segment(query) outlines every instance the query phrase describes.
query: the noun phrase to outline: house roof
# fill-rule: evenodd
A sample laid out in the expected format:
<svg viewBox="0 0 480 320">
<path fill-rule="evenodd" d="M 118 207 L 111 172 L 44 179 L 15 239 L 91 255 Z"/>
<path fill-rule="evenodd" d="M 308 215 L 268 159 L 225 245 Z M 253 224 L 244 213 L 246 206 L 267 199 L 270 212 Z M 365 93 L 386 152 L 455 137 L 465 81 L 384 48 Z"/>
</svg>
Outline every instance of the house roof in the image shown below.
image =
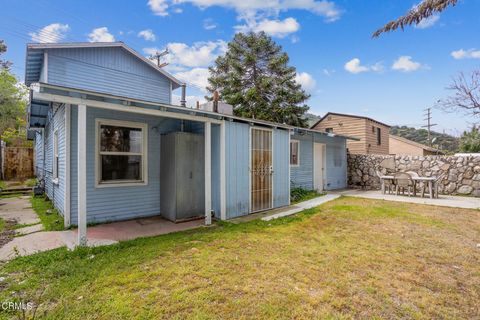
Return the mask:
<svg viewBox="0 0 480 320">
<path fill-rule="evenodd" d="M 28 87 L 32 83 L 40 81 L 40 74 L 43 63 L 44 50 L 49 49 L 78 48 L 90 48 L 117 47 L 122 48 L 140 60 L 172 81 L 174 85 L 174 89 L 183 85 L 184 83 L 180 81 L 163 69 L 159 67 L 142 55 L 122 42 L 77 42 L 73 43 L 31 43 L 27 44 L 25 75 L 25 83 Z"/>
<path fill-rule="evenodd" d="M 413 146 L 421 148 L 427 151 L 443 153 L 441 150 L 416 142 L 399 136 L 397 136 L 390 134 L 389 137 L 391 138 Z"/>
<path fill-rule="evenodd" d="M 390 128 L 390 127 L 391 126 L 386 124 L 371 118 L 365 116 L 361 116 L 348 114 L 339 113 L 331 112 L 327 112 L 325 115 L 314 124 L 310 127 L 313 128 L 326 118 L 327 116 L 332 115 L 343 116 L 361 119 L 365 119 L 379 124 L 387 127 Z"/>
<path fill-rule="evenodd" d="M 55 94 L 69 96 L 81 96 L 100 101 L 104 100 L 113 101 L 120 104 L 126 102 L 130 105 L 141 107 L 148 106 L 158 106 L 172 112 L 186 113 L 198 116 L 209 117 L 220 119 L 225 119 L 229 121 L 235 121 L 247 123 L 254 125 L 260 125 L 292 131 L 293 132 L 306 131 L 324 135 L 331 137 L 336 137 L 344 139 L 358 140 L 357 138 L 314 130 L 312 129 L 297 127 L 289 125 L 262 120 L 247 118 L 202 110 L 189 108 L 168 104 L 141 100 L 84 90 L 65 87 L 61 86 L 38 82 L 31 87 L 38 91 L 50 92 Z M 29 118 L 29 129 L 43 128 L 45 125 L 46 116 L 51 102 L 36 100 L 31 93 L 28 112 Z"/>
</svg>

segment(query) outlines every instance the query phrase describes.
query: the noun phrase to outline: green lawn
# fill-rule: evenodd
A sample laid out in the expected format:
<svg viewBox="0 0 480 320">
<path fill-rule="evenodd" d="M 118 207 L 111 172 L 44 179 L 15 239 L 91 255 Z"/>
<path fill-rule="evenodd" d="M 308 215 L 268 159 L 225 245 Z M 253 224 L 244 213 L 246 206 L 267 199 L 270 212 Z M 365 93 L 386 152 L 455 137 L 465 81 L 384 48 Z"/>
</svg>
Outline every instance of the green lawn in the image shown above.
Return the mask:
<svg viewBox="0 0 480 320">
<path fill-rule="evenodd" d="M 17 259 L 3 266 L 0 275 L 7 278 L 1 285 L 0 300 L 19 299 L 40 303 L 36 317 L 55 319 L 309 319 L 317 318 L 336 319 L 399 319 L 471 319 L 480 317 L 480 247 L 480 211 L 466 210 L 351 198 L 341 198 L 296 216 L 268 222 L 254 221 L 241 224 L 222 223 L 215 227 L 126 242 L 113 246 L 69 252 L 64 249 Z M 0 313 L 4 318 L 16 316 L 11 313 Z"/>
<path fill-rule="evenodd" d="M 52 202 L 45 197 L 47 196 L 31 196 L 30 200 L 33 209 L 37 214 L 41 221 L 44 227 L 44 230 L 49 231 L 56 231 L 64 229 L 64 223 L 63 218 L 53 206 Z"/>
</svg>

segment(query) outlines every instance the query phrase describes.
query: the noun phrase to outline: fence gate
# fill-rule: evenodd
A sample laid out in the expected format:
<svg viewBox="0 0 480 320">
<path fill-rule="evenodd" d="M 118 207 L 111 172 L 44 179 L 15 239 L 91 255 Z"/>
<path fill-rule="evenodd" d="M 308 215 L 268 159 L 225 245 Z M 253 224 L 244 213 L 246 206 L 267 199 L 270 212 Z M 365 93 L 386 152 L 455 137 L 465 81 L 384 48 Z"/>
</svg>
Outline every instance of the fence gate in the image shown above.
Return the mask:
<svg viewBox="0 0 480 320">
<path fill-rule="evenodd" d="M 32 178 L 34 175 L 33 167 L 34 169 L 33 152 L 33 148 L 21 147 L 5 147 L 4 150 L 4 180 L 22 180 Z"/>
</svg>

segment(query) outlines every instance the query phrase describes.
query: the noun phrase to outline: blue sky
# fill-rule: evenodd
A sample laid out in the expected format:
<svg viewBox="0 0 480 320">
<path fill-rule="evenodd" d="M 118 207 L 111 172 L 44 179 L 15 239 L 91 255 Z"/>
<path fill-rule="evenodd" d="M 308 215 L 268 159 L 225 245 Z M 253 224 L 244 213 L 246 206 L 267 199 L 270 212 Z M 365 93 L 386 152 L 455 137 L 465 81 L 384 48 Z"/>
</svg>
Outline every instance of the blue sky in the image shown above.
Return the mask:
<svg viewBox="0 0 480 320">
<path fill-rule="evenodd" d="M 145 55 L 168 47 L 171 53 L 165 58 L 169 63 L 167 70 L 188 83 L 189 104 L 193 103 L 204 95 L 201 89 L 206 82 L 207 67 L 212 64 L 216 56 L 223 53 L 236 31 L 263 30 L 270 34 L 290 56 L 291 64 L 297 68 L 298 80 L 313 95 L 308 102 L 313 113 L 321 115 L 328 111 L 366 115 L 390 124 L 420 126 L 423 122 L 423 109 L 449 93 L 444 89 L 458 71 L 469 72 L 480 65 L 480 0 L 461 0 L 458 5 L 422 23 L 421 27 L 410 27 L 405 30 L 382 35 L 379 39 L 372 39 L 370 34 L 386 22 L 403 14 L 420 1 L 374 0 L 365 1 L 343 0 L 322 1 L 308 0 L 225 0 L 65 1 L 39 1 L 3 0 L 2 5 L 2 18 L 0 22 L 0 39 L 5 39 L 9 50 L 5 57 L 15 63 L 12 70 L 22 81 L 24 70 L 25 44 L 29 42 L 100 41 L 122 41 Z M 459 114 L 447 114 L 435 109 L 432 114 L 437 130 L 456 135 L 473 121 Z"/>
</svg>

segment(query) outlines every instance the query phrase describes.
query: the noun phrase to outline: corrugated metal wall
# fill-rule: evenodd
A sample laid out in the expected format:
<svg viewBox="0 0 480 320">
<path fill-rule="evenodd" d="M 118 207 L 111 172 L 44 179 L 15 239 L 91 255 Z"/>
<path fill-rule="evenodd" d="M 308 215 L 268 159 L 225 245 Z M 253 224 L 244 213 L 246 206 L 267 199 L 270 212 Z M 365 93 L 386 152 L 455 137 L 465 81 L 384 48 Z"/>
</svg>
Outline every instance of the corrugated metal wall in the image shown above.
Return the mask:
<svg viewBox="0 0 480 320">
<path fill-rule="evenodd" d="M 171 83 L 169 79 L 144 63 L 122 48 L 84 48 L 48 49 L 48 83 L 56 85 L 87 90 L 156 102 L 171 103 Z"/>
</svg>

